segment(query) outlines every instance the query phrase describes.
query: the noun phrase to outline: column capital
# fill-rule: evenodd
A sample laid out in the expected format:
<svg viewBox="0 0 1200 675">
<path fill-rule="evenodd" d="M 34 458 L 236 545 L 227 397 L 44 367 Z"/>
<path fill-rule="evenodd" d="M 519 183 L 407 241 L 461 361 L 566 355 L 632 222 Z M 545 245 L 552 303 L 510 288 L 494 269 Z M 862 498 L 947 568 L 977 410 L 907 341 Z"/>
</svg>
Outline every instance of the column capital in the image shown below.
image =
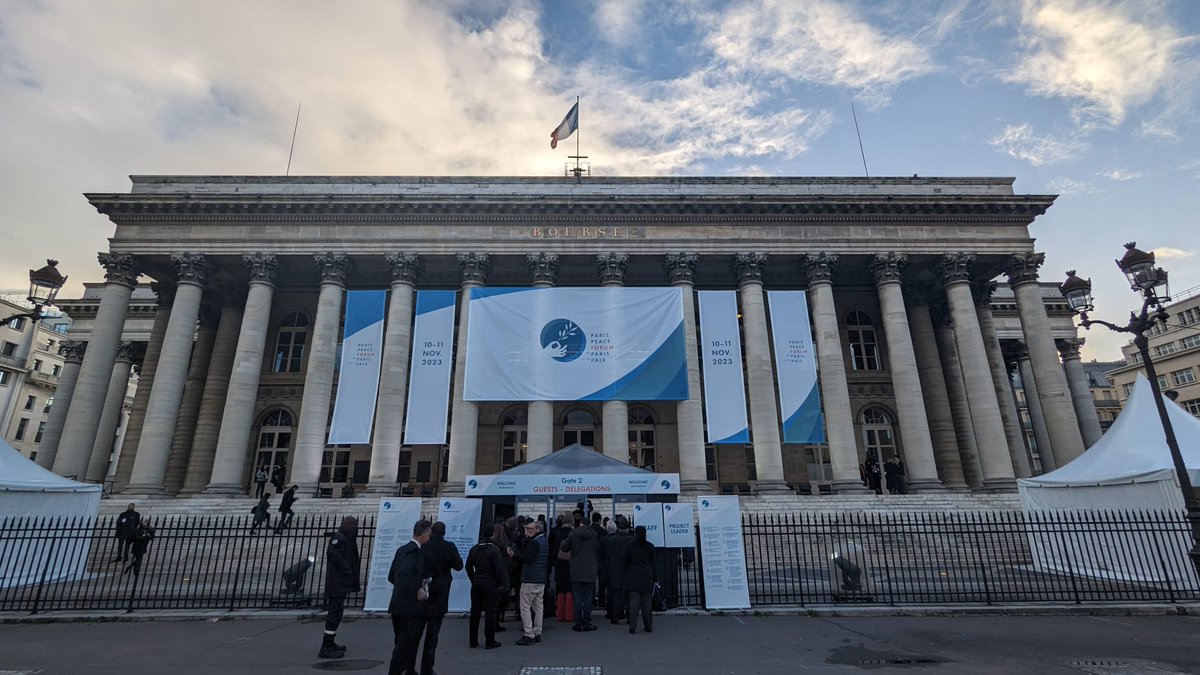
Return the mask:
<svg viewBox="0 0 1200 675">
<path fill-rule="evenodd" d="M 206 255 L 188 252 L 170 254 L 169 258 L 177 273 L 177 283 L 191 283 L 202 287 L 206 284 L 210 271 L 210 265 Z"/>
<path fill-rule="evenodd" d="M 975 280 L 971 285 L 972 294 L 977 308 L 986 308 L 990 309 L 992 297 L 997 287 L 997 283 L 994 281 Z"/>
<path fill-rule="evenodd" d="M 1068 360 L 1081 360 L 1081 349 L 1085 342 L 1085 339 L 1063 339 L 1056 341 L 1056 346 L 1061 358 L 1064 362 Z"/>
<path fill-rule="evenodd" d="M 1036 283 L 1038 279 L 1038 270 L 1044 262 L 1045 253 L 1024 252 L 1010 255 L 1005 273 L 1009 279 L 1009 284 L 1013 286 L 1025 283 Z"/>
<path fill-rule="evenodd" d="M 148 346 L 148 342 L 129 342 L 127 349 L 128 356 L 135 368 L 140 368 L 144 361 Z"/>
<path fill-rule="evenodd" d="M 59 344 L 59 354 L 63 357 L 66 362 L 82 363 L 87 347 L 87 342 L 79 340 L 62 340 Z"/>
<path fill-rule="evenodd" d="M 556 281 L 559 263 L 558 253 L 543 252 L 529 253 L 526 257 L 527 266 L 534 284 L 540 283 L 554 285 Z"/>
<path fill-rule="evenodd" d="M 596 254 L 596 258 L 601 284 L 623 284 L 626 271 L 629 260 L 629 256 L 623 253 L 609 252 Z"/>
<path fill-rule="evenodd" d="M 664 266 L 672 284 L 683 283 L 693 284 L 695 277 L 695 272 L 699 259 L 698 254 L 689 252 L 670 252 L 665 255 Z"/>
<path fill-rule="evenodd" d="M 142 273 L 136 269 L 134 255 L 123 253 L 100 252 L 97 257 L 100 265 L 106 269 L 105 278 L 107 282 L 121 284 L 132 288 L 136 287 L 138 278 Z"/>
<path fill-rule="evenodd" d="M 157 308 L 162 309 L 170 309 L 173 304 L 176 288 L 173 283 L 154 281 L 150 285 L 157 298 Z"/>
<path fill-rule="evenodd" d="M 410 286 L 415 286 L 422 267 L 421 260 L 417 254 L 400 252 L 385 254 L 384 259 L 392 275 L 392 284 L 398 283 Z"/>
<path fill-rule="evenodd" d="M 887 283 L 900 283 L 903 270 L 908 266 L 908 256 L 904 254 L 898 254 L 894 252 L 876 254 L 869 264 L 869 268 L 874 275 L 876 283 L 880 285 Z"/>
<path fill-rule="evenodd" d="M 936 270 L 944 285 L 948 286 L 957 283 L 971 281 L 971 276 L 976 260 L 976 255 L 968 253 L 949 253 L 944 255 L 935 264 Z"/>
<path fill-rule="evenodd" d="M 351 270 L 352 262 L 348 254 L 331 252 L 314 254 L 313 259 L 319 270 L 321 284 L 333 284 L 344 287 Z"/>
<path fill-rule="evenodd" d="M 735 254 L 732 265 L 738 277 L 739 286 L 751 283 L 762 283 L 764 275 L 769 258 L 768 254 L 760 252 L 744 252 Z"/>
<path fill-rule="evenodd" d="M 115 359 L 118 362 L 123 361 L 132 363 L 134 360 L 132 351 L 136 343 L 132 342 L 123 342 L 119 344 Z"/>
<path fill-rule="evenodd" d="M 837 264 L 839 259 L 838 255 L 821 252 L 804 255 L 800 264 L 801 270 L 810 286 L 819 283 L 832 283 L 832 275 L 833 269 Z"/>
<path fill-rule="evenodd" d="M 1014 362 L 1018 362 L 1029 359 L 1029 354 L 1027 346 L 1023 341 L 1018 340 L 1014 340 L 1007 343 L 1005 349 L 1003 349 L 1005 358 Z"/>
<path fill-rule="evenodd" d="M 470 283 L 482 285 L 486 284 L 490 268 L 490 254 L 470 252 L 457 254 L 456 259 L 462 274 L 462 281 L 464 285 Z"/>
<path fill-rule="evenodd" d="M 250 282 L 259 282 L 274 285 L 277 277 L 278 267 L 278 257 L 272 253 L 256 252 L 242 255 L 242 263 L 249 272 Z"/>
</svg>

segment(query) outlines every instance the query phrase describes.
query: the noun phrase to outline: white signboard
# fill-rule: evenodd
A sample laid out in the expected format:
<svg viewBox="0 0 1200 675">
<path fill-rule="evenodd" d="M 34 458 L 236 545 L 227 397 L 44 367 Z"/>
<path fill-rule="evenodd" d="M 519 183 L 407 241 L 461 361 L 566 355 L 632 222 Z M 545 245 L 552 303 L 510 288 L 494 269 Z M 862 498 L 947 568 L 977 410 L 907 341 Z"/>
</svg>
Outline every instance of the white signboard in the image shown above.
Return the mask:
<svg viewBox="0 0 1200 675">
<path fill-rule="evenodd" d="M 816 354 L 814 350 L 805 291 L 768 291 L 776 371 L 780 395 L 779 399 L 784 443 L 820 444 L 825 442 L 823 420 L 818 386 Z"/>
<path fill-rule="evenodd" d="M 688 397 L 682 297 L 680 288 L 564 288 L 488 287 L 471 289 L 465 376 L 465 399 L 470 401 L 683 400 Z"/>
<path fill-rule="evenodd" d="M 704 380 L 704 400 L 708 442 L 715 444 L 742 444 L 750 442 L 747 418 L 740 330 L 738 319 L 736 291 L 698 291 L 699 300 L 701 363 Z"/>
<path fill-rule="evenodd" d="M 696 544 L 694 525 L 694 505 L 690 503 L 662 504 L 665 533 L 665 546 L 669 548 L 694 548 Z"/>
<path fill-rule="evenodd" d="M 364 604 L 364 612 L 386 612 L 392 593 L 392 585 L 387 579 L 389 570 L 397 550 L 412 538 L 413 527 L 420 518 L 422 500 L 418 498 L 385 498 L 380 500 L 376 522 L 376 532 L 369 565 Z"/>
<path fill-rule="evenodd" d="M 464 562 L 471 548 L 479 542 L 482 508 L 482 499 L 463 499 L 443 498 L 440 502 L 437 519 L 446 525 L 446 541 L 456 545 Z M 470 581 L 464 569 L 452 572 L 453 580 L 450 592 L 449 611 L 470 611 Z"/>
<path fill-rule="evenodd" d="M 666 547 L 664 533 L 665 529 L 663 525 L 663 503 L 634 503 L 633 508 L 633 527 L 640 526 L 646 527 L 647 541 L 657 547 Z"/>
<path fill-rule="evenodd" d="M 698 498 L 700 535 L 706 605 L 707 609 L 746 609 L 750 606 L 739 498 L 735 496 L 712 496 Z"/>
<path fill-rule="evenodd" d="M 370 442 L 380 375 L 387 291 L 347 291 L 343 340 L 336 399 L 327 441 L 328 445 L 345 444 L 362 444 Z"/>
<path fill-rule="evenodd" d="M 417 291 L 416 314 L 412 343 L 412 352 L 404 440 L 404 445 L 445 443 L 453 356 L 453 344 L 456 291 Z"/>
<path fill-rule="evenodd" d="M 679 494 L 679 477 L 677 473 L 640 473 L 634 474 L 502 475 L 498 474 L 480 475 L 467 475 L 465 495 L 469 497 L 508 495 L 598 495 Z"/>
</svg>

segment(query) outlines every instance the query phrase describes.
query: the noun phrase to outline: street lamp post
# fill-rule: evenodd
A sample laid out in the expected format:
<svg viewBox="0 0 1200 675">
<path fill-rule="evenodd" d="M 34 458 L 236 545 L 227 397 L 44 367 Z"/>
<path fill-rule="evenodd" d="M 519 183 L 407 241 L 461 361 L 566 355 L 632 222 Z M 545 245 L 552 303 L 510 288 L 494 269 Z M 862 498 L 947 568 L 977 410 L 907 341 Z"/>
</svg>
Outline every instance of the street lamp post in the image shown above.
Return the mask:
<svg viewBox="0 0 1200 675">
<path fill-rule="evenodd" d="M 1129 322 L 1124 326 L 1089 318 L 1088 313 L 1093 310 L 1090 279 L 1085 280 L 1077 276 L 1075 270 L 1068 271 L 1066 279 L 1059 289 L 1072 311 L 1079 315 L 1081 327 L 1090 330 L 1091 325 L 1100 325 L 1114 331 L 1133 335 L 1133 342 L 1138 349 L 1148 377 L 1167 444 L 1170 451 L 1185 505 L 1192 538 L 1192 546 L 1188 555 L 1200 575 L 1200 503 L 1197 499 L 1172 425 L 1149 351 L 1146 333 L 1157 324 L 1167 325 L 1169 316 L 1162 304 L 1170 301 L 1167 271 L 1155 266 L 1155 255 L 1136 249 L 1136 241 L 1125 244 L 1126 254 L 1116 262 L 1129 281 L 1132 289 L 1143 296 L 1141 312 L 1131 312 Z"/>
<path fill-rule="evenodd" d="M 57 269 L 58 260 L 47 260 L 47 265 L 37 270 L 30 270 L 29 275 L 30 284 L 28 299 L 33 305 L 33 311 L 15 314 L 0 320 L 0 327 L 6 326 L 17 318 L 28 318 L 35 323 L 44 318 L 43 309 L 53 304 L 58 292 L 65 284 L 67 277 L 61 275 Z"/>
</svg>

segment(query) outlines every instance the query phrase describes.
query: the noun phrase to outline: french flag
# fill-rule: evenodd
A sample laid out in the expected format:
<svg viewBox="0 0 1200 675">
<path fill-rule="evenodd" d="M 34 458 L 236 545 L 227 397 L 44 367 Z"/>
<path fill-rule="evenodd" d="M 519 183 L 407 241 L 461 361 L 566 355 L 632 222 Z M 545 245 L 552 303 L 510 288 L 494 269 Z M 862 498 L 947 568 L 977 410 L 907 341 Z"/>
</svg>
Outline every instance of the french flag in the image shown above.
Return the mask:
<svg viewBox="0 0 1200 675">
<path fill-rule="evenodd" d="M 578 109 L 579 103 L 577 101 L 564 118 L 560 124 L 551 134 L 550 148 L 555 149 L 559 140 L 564 140 L 577 130 L 578 126 Z"/>
</svg>

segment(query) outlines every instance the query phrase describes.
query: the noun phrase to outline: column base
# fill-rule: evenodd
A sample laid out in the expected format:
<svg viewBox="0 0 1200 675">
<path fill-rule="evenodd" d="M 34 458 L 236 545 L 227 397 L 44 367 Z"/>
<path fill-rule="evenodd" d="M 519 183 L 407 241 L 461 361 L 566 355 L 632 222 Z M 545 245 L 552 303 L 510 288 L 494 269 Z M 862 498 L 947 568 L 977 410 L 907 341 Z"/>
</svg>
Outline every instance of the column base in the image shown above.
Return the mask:
<svg viewBox="0 0 1200 675">
<path fill-rule="evenodd" d="M 165 489 L 162 485 L 142 484 L 135 484 L 131 483 L 125 489 L 122 494 L 129 496 L 135 496 L 153 499 L 173 497 Z"/>
<path fill-rule="evenodd" d="M 771 480 L 762 480 L 756 481 L 753 490 L 753 494 L 757 495 L 762 494 L 794 494 L 794 492 L 787 483 L 782 480 L 776 479 Z"/>
<path fill-rule="evenodd" d="M 970 493 L 973 489 L 964 482 L 962 483 L 943 483 L 944 486 L 948 491 L 956 493 Z"/>
<path fill-rule="evenodd" d="M 976 490 L 980 492 L 988 493 L 1017 492 L 1017 484 L 1015 478 L 1001 478 L 999 479 L 985 479 L 982 486 Z"/>
<path fill-rule="evenodd" d="M 873 493 L 873 490 L 862 484 L 861 481 L 853 480 L 835 481 L 831 484 L 832 494 L 866 494 Z"/>
<path fill-rule="evenodd" d="M 246 490 L 243 486 L 234 484 L 211 484 L 199 495 L 205 497 L 225 497 L 232 498 L 248 496 Z"/>
<path fill-rule="evenodd" d="M 458 481 L 448 481 L 441 486 L 441 488 L 438 492 L 438 496 L 453 497 L 461 497 L 465 496 L 465 483 Z"/>
<path fill-rule="evenodd" d="M 680 491 L 680 496 L 706 496 L 715 494 L 711 484 L 706 480 L 681 480 Z"/>
<path fill-rule="evenodd" d="M 909 482 L 906 486 L 907 492 L 918 493 L 926 493 L 945 492 L 947 487 L 935 479 L 928 479 L 926 480 L 916 480 Z"/>
<path fill-rule="evenodd" d="M 392 483 L 385 482 L 383 483 L 369 483 L 360 494 L 360 496 L 372 495 L 377 496 L 398 496 L 400 491 L 400 484 L 392 482 Z"/>
</svg>

